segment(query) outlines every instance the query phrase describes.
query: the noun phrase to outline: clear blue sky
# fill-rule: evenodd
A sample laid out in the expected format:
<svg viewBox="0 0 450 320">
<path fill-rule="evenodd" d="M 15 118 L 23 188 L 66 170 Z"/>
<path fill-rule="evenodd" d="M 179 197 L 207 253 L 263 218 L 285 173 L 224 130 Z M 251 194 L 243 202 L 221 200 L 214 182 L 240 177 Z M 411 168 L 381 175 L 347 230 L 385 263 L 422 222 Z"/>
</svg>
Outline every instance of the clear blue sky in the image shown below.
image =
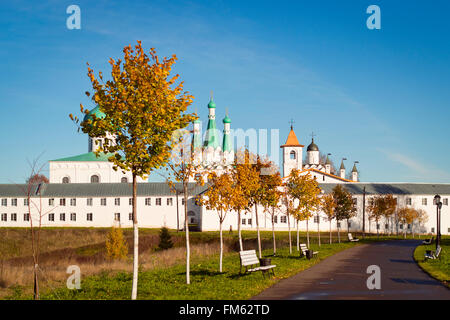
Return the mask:
<svg viewBox="0 0 450 320">
<path fill-rule="evenodd" d="M 175 69 L 185 82 L 185 88 L 196 97 L 194 103 L 205 123 L 210 90 L 214 90 L 218 119 L 222 119 L 228 106 L 233 128 L 280 129 L 280 144 L 286 139 L 291 118 L 295 119 L 295 130 L 301 143 L 309 145 L 311 131 L 317 134 L 316 141 L 321 151 L 332 153 L 332 158 L 339 165 L 341 157 L 348 157 L 347 168 L 351 169 L 353 160 L 358 160 L 362 181 L 449 182 L 450 66 L 450 25 L 448 21 L 450 2 L 446 1 L 248 1 L 12 1 L 2 3 L 0 14 L 0 118 L 1 150 L 0 183 L 22 182 L 28 173 L 27 159 L 33 159 L 43 152 L 41 162 L 87 152 L 87 138 L 77 130 L 68 117 L 68 113 L 78 113 L 80 103 L 93 107 L 83 93 L 91 89 L 85 62 L 90 62 L 95 71 L 109 72 L 108 59 L 122 57 L 122 47 L 141 39 L 145 48 L 155 47 L 160 55 L 176 54 L 179 59 Z M 75 3 L 81 7 L 81 30 L 67 30 L 66 25 L 66 7 Z M 381 30 L 369 30 L 366 26 L 366 7 L 376 3 L 381 9 Z"/>
</svg>

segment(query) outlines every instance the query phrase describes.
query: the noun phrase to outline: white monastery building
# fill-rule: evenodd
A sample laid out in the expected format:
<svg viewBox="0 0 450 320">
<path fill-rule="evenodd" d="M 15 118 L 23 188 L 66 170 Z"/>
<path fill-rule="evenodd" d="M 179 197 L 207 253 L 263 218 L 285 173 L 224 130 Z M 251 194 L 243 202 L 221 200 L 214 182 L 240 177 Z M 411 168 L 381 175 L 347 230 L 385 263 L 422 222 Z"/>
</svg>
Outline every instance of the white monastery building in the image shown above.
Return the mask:
<svg viewBox="0 0 450 320">
<path fill-rule="evenodd" d="M 132 201 L 131 174 L 113 170 L 112 165 L 108 160 L 109 155 L 95 156 L 94 151 L 105 141 L 88 137 L 88 152 L 80 155 L 49 161 L 50 175 L 48 184 L 37 184 L 32 186 L 31 200 L 37 204 L 29 216 L 28 212 L 27 185 L 0 184 L 0 227 L 29 227 L 31 218 L 35 226 L 38 221 L 39 214 L 36 207 L 41 207 L 43 226 L 62 227 L 110 227 L 118 224 L 124 227 L 132 227 Z M 313 138 L 306 150 L 306 161 L 302 160 L 304 145 L 300 144 L 292 127 L 285 143 L 281 147 L 283 156 L 282 165 L 285 178 L 294 169 L 300 170 L 302 174 L 311 174 L 317 181 L 324 194 L 331 193 L 336 184 L 341 184 L 353 195 L 357 210 L 357 215 L 348 221 L 340 221 L 340 229 L 361 232 L 364 218 L 366 232 L 390 232 L 394 230 L 411 232 L 436 233 L 436 206 L 433 201 L 435 195 L 440 194 L 443 204 L 441 212 L 441 234 L 450 234 L 450 211 L 449 206 L 450 184 L 416 183 L 367 183 L 359 182 L 356 162 L 347 177 L 343 160 L 337 174 L 333 171 L 332 164 L 328 156 L 322 162 L 319 149 Z M 165 182 L 146 182 L 141 179 L 138 184 L 138 196 L 137 207 L 139 226 L 147 228 L 157 228 L 164 226 L 174 229 L 182 229 L 184 225 L 184 205 L 188 206 L 188 223 L 200 231 L 219 230 L 219 225 L 216 213 L 196 204 L 195 196 L 205 191 L 207 186 L 199 187 L 192 184 L 192 191 L 188 203 L 184 204 L 181 185 L 175 185 L 176 193 Z M 209 111 L 207 130 L 203 140 L 201 132 L 201 119 L 193 122 L 192 143 L 195 161 L 206 169 L 223 170 L 232 164 L 235 154 L 231 129 L 231 119 L 226 115 L 222 122 L 224 126 L 221 142 L 216 128 L 216 105 L 212 98 L 207 107 Z M 397 200 L 398 206 L 409 206 L 427 211 L 428 221 L 423 226 L 395 224 L 391 221 L 380 221 L 378 225 L 367 219 L 368 214 L 364 212 L 372 196 L 380 194 L 392 194 Z M 329 223 L 320 211 L 308 222 L 310 231 L 329 231 Z M 241 215 L 241 229 L 256 229 L 255 209 Z M 275 230 L 288 230 L 288 219 L 282 208 L 275 218 Z M 271 229 L 271 217 L 261 206 L 258 210 L 261 229 Z M 237 230 L 237 214 L 229 211 L 223 225 L 225 229 Z M 105 116 L 97 106 L 84 118 Z M 301 230 L 306 229 L 306 220 L 298 223 Z M 294 219 L 290 219 L 291 229 L 297 227 Z M 337 222 L 332 220 L 332 228 L 337 229 Z"/>
</svg>

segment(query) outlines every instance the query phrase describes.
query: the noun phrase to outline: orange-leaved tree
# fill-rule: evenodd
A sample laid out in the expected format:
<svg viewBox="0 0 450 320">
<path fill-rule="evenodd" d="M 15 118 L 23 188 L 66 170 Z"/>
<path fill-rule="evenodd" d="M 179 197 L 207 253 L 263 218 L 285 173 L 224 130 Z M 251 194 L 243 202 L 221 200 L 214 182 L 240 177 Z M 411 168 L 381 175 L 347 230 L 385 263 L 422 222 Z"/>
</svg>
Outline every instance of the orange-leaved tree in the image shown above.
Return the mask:
<svg viewBox="0 0 450 320">
<path fill-rule="evenodd" d="M 330 245 L 332 242 L 332 231 L 331 224 L 332 226 L 332 221 L 335 217 L 335 213 L 336 203 L 332 193 L 324 195 L 323 195 L 321 199 L 321 208 L 327 217 L 327 219 L 329 222 L 329 239 Z"/>
<path fill-rule="evenodd" d="M 288 177 L 287 184 L 287 188 L 290 195 L 296 202 L 297 209 L 294 213 L 297 223 L 297 250 L 299 250 L 299 233 L 298 222 L 301 221 L 306 220 L 307 232 L 307 246 L 309 247 L 310 243 L 309 238 L 309 232 L 308 221 L 317 210 L 320 204 L 319 195 L 321 191 L 317 182 L 309 173 L 301 176 L 299 170 L 293 169 Z"/>
<path fill-rule="evenodd" d="M 335 217 L 337 221 L 338 239 L 339 244 L 340 242 L 340 221 L 344 219 L 348 219 L 348 217 L 353 215 L 356 210 L 351 194 L 339 184 L 333 188 L 332 194 L 334 198 L 336 206 L 335 209 Z"/>
<path fill-rule="evenodd" d="M 249 154 L 250 159 L 257 159 L 253 165 L 258 177 L 258 181 L 255 183 L 253 188 L 248 188 L 250 196 L 250 203 L 255 209 L 255 217 L 257 229 L 257 237 L 259 258 L 262 258 L 261 247 L 261 242 L 258 209 L 258 205 L 266 205 L 268 201 L 272 201 L 275 199 L 269 199 L 266 197 L 277 195 L 273 193 L 269 194 L 271 189 L 276 188 L 276 184 L 282 183 L 276 179 L 276 175 L 277 171 L 274 163 L 267 159 L 264 159 L 259 156 L 255 156 L 251 154 Z"/>
<path fill-rule="evenodd" d="M 228 211 L 232 208 L 232 198 L 233 192 L 232 179 L 226 171 L 220 175 L 213 172 L 208 175 L 208 181 L 209 187 L 207 191 L 203 193 L 199 200 L 199 202 L 209 210 L 216 210 L 219 220 L 220 249 L 219 268 L 219 272 L 222 272 L 223 250 L 223 229 L 222 227 Z"/>
<path fill-rule="evenodd" d="M 174 192 L 183 194 L 184 210 L 184 222 L 186 253 L 186 284 L 190 284 L 190 242 L 189 231 L 188 208 L 188 203 L 189 195 L 194 191 L 197 186 L 203 186 L 205 182 L 203 178 L 204 171 L 201 165 L 195 159 L 195 155 L 192 144 L 189 140 L 190 134 L 190 130 L 180 129 L 173 133 L 172 138 L 172 144 L 173 146 L 171 158 L 165 170 L 169 171 L 169 175 L 166 179 L 172 191 Z M 181 184 L 181 187 L 177 187 L 176 183 Z"/>
<path fill-rule="evenodd" d="M 109 61 L 112 69 L 110 79 L 105 82 L 102 71 L 96 77 L 93 70 L 88 66 L 88 75 L 91 81 L 93 93 L 85 92 L 99 108 L 100 113 L 92 114 L 80 104 L 81 112 L 87 114 L 80 124 L 82 131 L 97 140 L 101 139 L 103 143 L 94 151 L 98 157 L 101 153 L 109 155 L 108 160 L 114 164 L 114 170 L 130 171 L 133 178 L 131 191 L 133 196 L 132 209 L 134 236 L 133 265 L 133 277 L 131 298 L 136 300 L 137 294 L 138 272 L 138 246 L 137 177 L 145 178 L 154 170 L 165 165 L 170 158 L 172 133 L 178 129 L 184 128 L 197 117 L 186 113 L 188 107 L 192 102 L 194 97 L 187 92 L 183 91 L 183 82 L 176 83 L 180 75 L 170 76 L 172 67 L 177 59 L 175 55 L 169 58 L 159 59 L 154 48 L 150 48 L 149 55 L 145 53 L 140 41 L 134 47 L 126 46 L 123 50 L 124 58 L 116 60 L 111 57 Z M 71 114 L 70 118 L 79 125 L 79 119 Z"/>
<path fill-rule="evenodd" d="M 253 165 L 256 160 L 252 154 L 247 150 L 236 152 L 235 160 L 231 171 L 231 175 L 233 183 L 232 206 L 233 210 L 237 212 L 238 226 L 238 232 L 240 251 L 243 250 L 241 227 L 241 211 L 250 211 L 252 206 L 252 196 L 259 183 L 259 175 Z"/>
<path fill-rule="evenodd" d="M 269 171 L 264 173 L 266 174 L 260 175 L 260 192 L 261 196 L 259 201 L 264 207 L 266 211 L 268 211 L 271 216 L 272 227 L 273 245 L 273 254 L 276 255 L 276 242 L 274 225 L 274 221 L 276 213 L 280 208 L 280 201 L 282 198 L 282 193 L 281 189 L 282 181 L 279 171 Z M 274 168 L 274 166 L 271 167 Z M 269 167 L 266 168 L 269 169 Z"/>
</svg>

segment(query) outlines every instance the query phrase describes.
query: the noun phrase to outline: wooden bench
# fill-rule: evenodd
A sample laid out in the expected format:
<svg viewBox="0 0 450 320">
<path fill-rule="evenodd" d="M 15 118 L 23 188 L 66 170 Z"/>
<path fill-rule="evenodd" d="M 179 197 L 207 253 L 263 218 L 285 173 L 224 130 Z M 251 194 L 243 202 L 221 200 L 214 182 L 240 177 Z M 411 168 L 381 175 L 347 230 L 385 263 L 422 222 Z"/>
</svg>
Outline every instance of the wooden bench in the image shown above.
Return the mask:
<svg viewBox="0 0 450 320">
<path fill-rule="evenodd" d="M 438 259 L 440 255 L 441 251 L 441 248 L 442 247 L 438 246 L 436 251 L 433 251 L 429 254 L 425 253 L 425 259 Z"/>
<path fill-rule="evenodd" d="M 307 256 L 307 251 L 309 251 L 309 250 L 306 244 L 302 243 L 301 245 L 300 243 L 301 256 Z M 312 251 L 312 254 L 313 256 L 318 254 L 318 251 Z"/>
<path fill-rule="evenodd" d="M 245 272 L 252 272 L 261 271 L 263 275 L 264 276 L 266 272 L 271 270 L 273 275 L 274 275 L 274 269 L 277 265 L 261 266 L 260 267 L 260 262 L 256 254 L 256 250 L 248 250 L 244 251 L 240 251 L 240 266 L 241 264 L 240 272 L 241 274 L 242 267 L 245 267 Z"/>
<path fill-rule="evenodd" d="M 360 240 L 357 238 L 353 238 L 352 234 L 350 233 L 348 233 L 348 238 L 350 242 L 356 242 Z"/>
<path fill-rule="evenodd" d="M 426 239 L 422 241 L 422 244 L 427 245 L 431 244 L 434 238 L 433 236 L 432 238 Z"/>
</svg>

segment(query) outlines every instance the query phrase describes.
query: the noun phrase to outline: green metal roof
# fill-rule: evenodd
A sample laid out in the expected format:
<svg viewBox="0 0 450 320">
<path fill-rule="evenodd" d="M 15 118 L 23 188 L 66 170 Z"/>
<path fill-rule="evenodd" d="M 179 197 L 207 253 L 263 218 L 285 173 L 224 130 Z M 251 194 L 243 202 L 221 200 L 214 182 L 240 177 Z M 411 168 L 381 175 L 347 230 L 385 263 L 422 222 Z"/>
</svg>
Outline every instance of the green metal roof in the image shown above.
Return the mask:
<svg viewBox="0 0 450 320">
<path fill-rule="evenodd" d="M 227 151 L 229 152 L 232 151 L 232 140 L 229 134 L 224 134 L 223 137 L 223 150 L 224 152 Z"/>
<path fill-rule="evenodd" d="M 193 134 L 192 143 L 193 149 L 196 150 L 197 148 L 201 148 L 202 144 L 202 138 L 200 133 L 195 133 Z"/>
<path fill-rule="evenodd" d="M 205 147 L 212 147 L 215 149 L 220 146 L 219 145 L 219 139 L 217 135 L 216 123 L 215 119 L 209 119 L 204 144 Z"/>
<path fill-rule="evenodd" d="M 66 184 L 56 183 L 54 184 L 43 184 L 40 189 L 42 196 L 49 197 L 131 197 L 132 193 L 132 188 L 130 183 L 73 183 Z M 432 196 L 439 194 L 446 197 L 450 196 L 450 184 L 414 183 L 345 183 L 340 185 L 352 194 L 363 194 L 364 187 L 367 195 L 378 194 L 411 195 L 425 195 Z M 138 196 L 167 196 L 174 195 L 166 182 L 151 182 L 149 183 L 138 183 L 137 192 Z M 0 184 L 0 197 L 26 197 L 27 184 Z M 199 186 L 193 183 L 188 187 L 192 196 L 206 191 L 209 185 Z M 323 183 L 318 185 L 327 194 L 332 192 L 332 189 L 338 184 L 332 183 Z M 175 186 L 177 190 L 182 190 L 182 185 L 177 183 Z M 38 187 L 37 185 L 33 185 L 32 192 L 35 193 Z"/>
<path fill-rule="evenodd" d="M 223 120 L 224 125 L 226 123 L 231 123 L 231 120 L 227 114 Z"/>
<path fill-rule="evenodd" d="M 102 153 L 101 152 L 98 158 L 93 151 L 88 153 L 82 154 L 75 156 L 57 159 L 55 160 L 49 160 L 52 161 L 108 161 L 109 156 L 110 157 L 114 155 L 111 153 L 106 154 Z"/>
</svg>

